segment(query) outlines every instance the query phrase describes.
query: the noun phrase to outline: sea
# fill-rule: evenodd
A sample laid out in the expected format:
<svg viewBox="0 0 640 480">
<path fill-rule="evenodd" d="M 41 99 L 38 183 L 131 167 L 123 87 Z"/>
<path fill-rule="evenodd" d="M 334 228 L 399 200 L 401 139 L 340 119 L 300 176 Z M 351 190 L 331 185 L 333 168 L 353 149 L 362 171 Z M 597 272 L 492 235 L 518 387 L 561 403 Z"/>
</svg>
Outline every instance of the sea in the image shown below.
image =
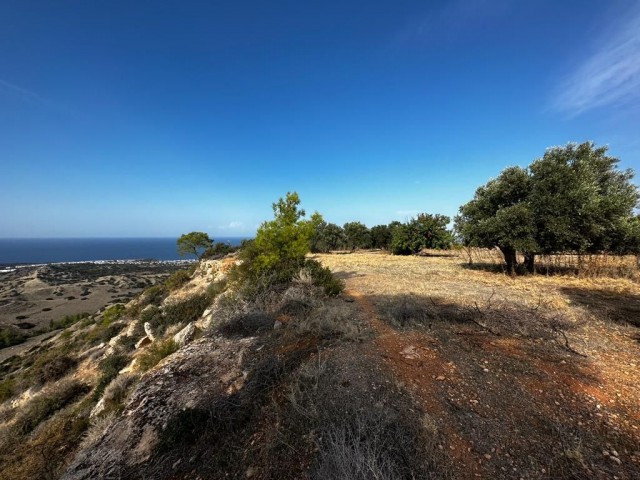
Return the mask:
<svg viewBox="0 0 640 480">
<path fill-rule="evenodd" d="M 172 261 L 188 258 L 179 256 L 176 247 L 176 238 L 25 238 L 0 238 L 0 266 L 43 264 L 50 263 L 143 260 Z M 222 242 L 237 246 L 247 237 L 216 237 L 214 242 Z"/>
</svg>

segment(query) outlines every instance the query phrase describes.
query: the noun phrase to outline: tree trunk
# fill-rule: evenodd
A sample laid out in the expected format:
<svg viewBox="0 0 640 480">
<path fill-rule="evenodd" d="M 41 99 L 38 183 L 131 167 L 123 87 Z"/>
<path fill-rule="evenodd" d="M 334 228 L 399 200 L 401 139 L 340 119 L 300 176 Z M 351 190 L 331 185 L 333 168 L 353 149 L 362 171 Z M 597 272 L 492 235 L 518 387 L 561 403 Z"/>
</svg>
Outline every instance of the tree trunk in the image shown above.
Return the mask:
<svg viewBox="0 0 640 480">
<path fill-rule="evenodd" d="M 515 267 L 517 266 L 517 261 L 516 250 L 511 247 L 499 247 L 505 259 L 507 270 L 510 275 L 514 275 L 515 271 Z"/>
<path fill-rule="evenodd" d="M 535 254 L 533 253 L 524 253 L 525 263 L 526 268 L 528 272 L 534 274 L 535 272 Z"/>
</svg>

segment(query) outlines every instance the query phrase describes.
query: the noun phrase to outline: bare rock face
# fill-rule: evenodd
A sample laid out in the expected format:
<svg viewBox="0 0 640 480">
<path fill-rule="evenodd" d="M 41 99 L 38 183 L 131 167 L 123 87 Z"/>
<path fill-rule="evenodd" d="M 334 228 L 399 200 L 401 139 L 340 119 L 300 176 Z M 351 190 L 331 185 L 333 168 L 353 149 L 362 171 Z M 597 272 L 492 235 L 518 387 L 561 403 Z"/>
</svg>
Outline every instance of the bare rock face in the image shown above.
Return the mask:
<svg viewBox="0 0 640 480">
<path fill-rule="evenodd" d="M 90 448 L 80 451 L 62 478 L 66 480 L 105 478 L 127 478 L 137 466 L 149 460 L 160 440 L 163 431 L 184 409 L 201 408 L 217 396 L 241 387 L 244 380 L 242 369 L 242 358 L 255 341 L 254 337 L 236 340 L 217 337 L 200 339 L 183 347 L 158 368 L 152 370 L 145 376 L 129 399 L 124 411 L 105 431 L 101 439 Z"/>
<path fill-rule="evenodd" d="M 196 328 L 194 322 L 190 322 L 187 326 L 174 335 L 173 339 L 176 344 L 181 347 L 192 341 L 194 339 L 196 332 Z"/>
</svg>

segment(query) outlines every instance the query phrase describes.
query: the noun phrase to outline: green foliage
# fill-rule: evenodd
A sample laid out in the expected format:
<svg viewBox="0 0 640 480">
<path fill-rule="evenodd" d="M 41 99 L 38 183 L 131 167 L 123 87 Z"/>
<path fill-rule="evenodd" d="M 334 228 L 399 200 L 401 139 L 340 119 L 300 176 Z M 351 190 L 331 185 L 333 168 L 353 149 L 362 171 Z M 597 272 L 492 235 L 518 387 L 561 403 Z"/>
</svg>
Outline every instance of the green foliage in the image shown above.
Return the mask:
<svg viewBox="0 0 640 480">
<path fill-rule="evenodd" d="M 199 259 L 207 259 L 221 257 L 234 252 L 238 249 L 230 245 L 231 244 L 221 242 L 217 242 L 212 246 L 206 249 Z"/>
<path fill-rule="evenodd" d="M 200 253 L 205 251 L 209 248 L 213 246 L 213 239 L 209 238 L 208 234 L 203 232 L 190 232 L 190 233 L 181 235 L 177 241 L 177 250 L 180 256 L 187 256 L 192 255 L 199 259 Z"/>
<path fill-rule="evenodd" d="M 16 392 L 16 380 L 10 377 L 3 379 L 0 383 L 0 403 L 4 402 L 13 396 Z"/>
<path fill-rule="evenodd" d="M 310 242 L 310 246 L 311 252 L 318 253 L 325 253 L 343 248 L 345 244 L 345 238 L 343 229 L 339 226 L 332 223 L 328 223 L 323 220 L 314 224 L 314 230 Z"/>
<path fill-rule="evenodd" d="M 90 314 L 88 312 L 84 312 L 78 314 L 68 315 L 58 320 L 51 320 L 49 326 L 50 330 L 64 329 L 82 320 L 89 318 Z"/>
<path fill-rule="evenodd" d="M 95 325 L 87 334 L 85 338 L 86 343 L 93 345 L 109 341 L 112 338 L 120 332 L 124 327 L 123 323 L 106 324 L 103 322 Z"/>
<path fill-rule="evenodd" d="M 37 382 L 40 384 L 44 384 L 53 381 L 58 380 L 64 376 L 77 365 L 77 360 L 65 354 L 57 355 L 43 355 L 34 365 L 32 368 L 32 374 Z"/>
<path fill-rule="evenodd" d="M 140 371 L 145 372 L 157 365 L 163 358 L 172 354 L 178 350 L 178 345 L 171 339 L 161 342 L 153 342 L 142 355 L 138 359 L 138 367 Z"/>
<path fill-rule="evenodd" d="M 19 344 L 24 342 L 28 337 L 21 332 L 15 329 L 10 327 L 0 328 L 0 348 L 4 348 Z"/>
<path fill-rule="evenodd" d="M 390 248 L 393 254 L 400 255 L 407 255 L 417 253 L 426 248 L 431 249 L 449 249 L 453 242 L 453 236 L 447 228 L 450 218 L 446 216 L 437 214 L 434 215 L 422 213 L 407 223 L 395 226 L 392 231 Z"/>
<path fill-rule="evenodd" d="M 75 380 L 70 380 L 56 384 L 55 387 L 48 391 L 46 395 L 41 395 L 33 399 L 26 407 L 22 408 L 18 414 L 12 427 L 16 434 L 23 435 L 29 433 L 43 421 L 59 410 L 72 402 L 89 391 L 88 386 Z"/>
<path fill-rule="evenodd" d="M 125 314 L 126 310 L 125 306 L 122 304 L 116 304 L 107 308 L 103 314 L 103 325 L 109 325 L 114 322 L 118 320 Z"/>
<path fill-rule="evenodd" d="M 320 262 L 310 259 L 305 262 L 305 268 L 309 273 L 314 285 L 321 287 L 326 295 L 333 296 L 337 296 L 343 291 L 345 286 L 343 281 L 334 277 L 330 269 L 323 266 Z"/>
<path fill-rule="evenodd" d="M 160 333 L 163 333 L 169 325 L 180 323 L 186 323 L 198 320 L 211 303 L 211 297 L 206 293 L 194 295 L 180 302 L 173 303 L 166 306 L 160 321 L 154 325 L 159 328 Z"/>
<path fill-rule="evenodd" d="M 166 279 L 164 283 L 164 287 L 170 292 L 176 290 L 180 288 L 190 281 L 192 275 L 186 270 L 178 270 Z"/>
<path fill-rule="evenodd" d="M 99 363 L 98 368 L 100 375 L 96 388 L 93 395 L 96 400 L 99 399 L 107 385 L 115 378 L 117 377 L 120 371 L 131 361 L 127 355 L 115 353 L 106 357 Z"/>
<path fill-rule="evenodd" d="M 346 247 L 352 250 L 359 249 L 364 249 L 371 248 L 372 245 L 371 234 L 368 228 L 360 222 L 347 222 L 342 229 L 344 229 L 345 243 Z"/>
<path fill-rule="evenodd" d="M 465 245 L 502 249 L 508 268 L 512 271 L 516 265 L 516 251 L 520 251 L 525 255 L 528 270 L 533 271 L 535 254 L 542 253 L 575 252 L 580 253 L 596 253 L 605 251 L 632 252 L 637 248 L 632 212 L 640 197 L 637 187 L 631 183 L 633 172 L 617 170 L 618 159 L 606 155 L 607 147 L 596 147 L 591 141 L 579 145 L 573 144 L 549 149 L 542 158 L 535 161 L 526 169 L 515 167 L 506 168 L 498 177 L 477 189 L 473 200 L 462 206 L 455 220 L 457 233 Z"/>
<path fill-rule="evenodd" d="M 164 285 L 155 285 L 150 287 L 143 292 L 141 299 L 141 307 L 148 305 L 160 305 L 166 297 L 168 293 Z"/>
<path fill-rule="evenodd" d="M 318 214 L 314 214 L 311 221 L 303 220 L 306 211 L 299 208 L 300 202 L 298 194 L 288 192 L 285 198 L 273 204 L 274 220 L 263 223 L 258 229 L 255 240 L 243 248 L 241 257 L 244 262 L 244 277 L 255 280 L 261 277 L 273 277 L 274 281 L 285 282 L 290 280 L 297 273 L 304 263 L 305 255 L 309 252 L 310 240 L 316 225 L 322 221 L 322 217 Z"/>
<path fill-rule="evenodd" d="M 393 233 L 396 228 L 401 225 L 400 222 L 393 222 L 388 225 L 377 225 L 371 228 L 370 232 L 371 234 L 371 239 L 372 247 L 385 250 L 390 250 Z"/>
</svg>

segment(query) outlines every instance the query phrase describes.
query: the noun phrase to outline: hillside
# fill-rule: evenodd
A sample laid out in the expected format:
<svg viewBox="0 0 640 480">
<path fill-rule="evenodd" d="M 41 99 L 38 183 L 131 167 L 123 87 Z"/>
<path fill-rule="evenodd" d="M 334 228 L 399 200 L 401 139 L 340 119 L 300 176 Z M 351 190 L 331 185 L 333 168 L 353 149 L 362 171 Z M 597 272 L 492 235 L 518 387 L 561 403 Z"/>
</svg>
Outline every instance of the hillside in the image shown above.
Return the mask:
<svg viewBox="0 0 640 480">
<path fill-rule="evenodd" d="M 482 265 L 468 266 L 458 254 L 400 257 L 377 253 L 355 253 L 347 255 L 316 255 L 347 287 L 339 296 L 326 295 L 310 267 L 304 267 L 292 282 L 264 292 L 239 291 L 233 287 L 235 258 L 202 262 L 193 272 L 174 275 L 163 287 L 153 287 L 123 308 L 115 308 L 91 321 L 80 321 L 38 347 L 3 363 L 0 439 L 0 478 L 255 478 L 380 478 L 605 478 L 640 479 L 640 386 L 637 381 L 640 338 L 637 328 L 626 324 L 640 314 L 640 285 L 628 279 L 545 276 L 510 277 Z"/>
</svg>

